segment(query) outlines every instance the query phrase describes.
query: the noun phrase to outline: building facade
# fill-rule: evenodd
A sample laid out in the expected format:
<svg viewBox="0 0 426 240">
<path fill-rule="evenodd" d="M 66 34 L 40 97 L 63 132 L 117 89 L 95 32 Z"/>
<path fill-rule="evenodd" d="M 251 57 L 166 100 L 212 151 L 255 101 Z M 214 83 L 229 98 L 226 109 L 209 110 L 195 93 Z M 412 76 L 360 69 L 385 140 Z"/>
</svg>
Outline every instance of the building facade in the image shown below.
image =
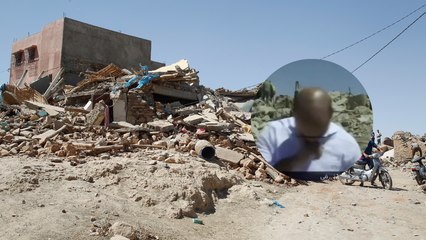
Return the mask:
<svg viewBox="0 0 426 240">
<path fill-rule="evenodd" d="M 146 65 L 151 69 L 155 69 L 165 65 L 151 60 L 151 41 L 91 25 L 68 18 L 63 18 L 45 26 L 42 31 L 17 41 L 13 44 L 12 49 L 9 84 L 18 86 L 22 86 L 26 83 L 29 85 L 35 84 L 36 89 L 45 90 L 51 81 L 59 72 L 64 67 L 64 73 L 62 76 L 65 80 L 65 84 L 75 85 L 84 77 L 81 73 L 88 71 L 96 71 L 111 63 L 123 68 L 133 69 L 139 69 L 139 64 Z"/>
</svg>

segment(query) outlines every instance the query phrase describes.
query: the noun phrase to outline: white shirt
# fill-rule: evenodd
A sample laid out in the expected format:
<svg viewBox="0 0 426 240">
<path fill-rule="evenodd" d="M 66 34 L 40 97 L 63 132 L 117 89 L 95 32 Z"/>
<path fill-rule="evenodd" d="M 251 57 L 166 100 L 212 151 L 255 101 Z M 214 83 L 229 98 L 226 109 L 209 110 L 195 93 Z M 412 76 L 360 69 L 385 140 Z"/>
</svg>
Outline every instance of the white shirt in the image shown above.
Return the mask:
<svg viewBox="0 0 426 240">
<path fill-rule="evenodd" d="M 326 133 L 319 139 L 322 146 L 322 153 L 319 158 L 314 155 L 310 155 L 308 161 L 304 161 L 304 164 L 296 166 L 289 171 L 294 172 L 339 172 L 347 170 L 351 166 L 360 158 L 361 152 L 358 144 L 354 138 L 341 127 L 334 123 L 330 123 L 329 127 Z M 259 134 L 256 144 L 261 154 L 272 166 L 276 166 L 281 160 L 285 161 L 299 153 L 305 141 L 298 136 L 294 117 L 291 117 L 269 122 Z"/>
</svg>

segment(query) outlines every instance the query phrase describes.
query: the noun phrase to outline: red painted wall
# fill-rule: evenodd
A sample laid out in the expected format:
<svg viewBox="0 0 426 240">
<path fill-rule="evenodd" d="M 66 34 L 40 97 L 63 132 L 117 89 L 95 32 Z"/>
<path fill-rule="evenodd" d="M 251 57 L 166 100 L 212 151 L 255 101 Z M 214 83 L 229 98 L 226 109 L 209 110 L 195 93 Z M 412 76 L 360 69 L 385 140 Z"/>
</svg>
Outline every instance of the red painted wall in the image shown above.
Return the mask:
<svg viewBox="0 0 426 240">
<path fill-rule="evenodd" d="M 64 19 L 60 19 L 45 26 L 42 31 L 14 43 L 12 47 L 12 51 L 9 83 L 16 85 L 26 69 L 28 71 L 23 81 L 28 84 L 35 80 L 42 72 L 44 70 L 43 76 L 47 76 L 51 74 L 53 79 L 58 72 L 59 72 L 61 65 L 62 44 L 63 40 Z M 24 51 L 32 46 L 36 46 L 38 53 L 38 59 L 34 61 L 29 61 L 27 53 L 24 62 L 17 67 L 14 60 L 14 53 L 21 51 Z"/>
</svg>

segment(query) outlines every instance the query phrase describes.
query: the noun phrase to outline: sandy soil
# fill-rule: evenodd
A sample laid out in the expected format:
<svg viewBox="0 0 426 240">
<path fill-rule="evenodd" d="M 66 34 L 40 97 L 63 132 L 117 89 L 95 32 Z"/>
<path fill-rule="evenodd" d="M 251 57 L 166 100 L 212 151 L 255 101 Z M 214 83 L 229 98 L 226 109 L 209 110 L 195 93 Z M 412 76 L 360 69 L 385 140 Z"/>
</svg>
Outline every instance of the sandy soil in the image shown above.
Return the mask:
<svg viewBox="0 0 426 240">
<path fill-rule="evenodd" d="M 128 237 L 135 239 L 305 239 L 419 239 L 426 239 L 426 195 L 419 188 L 409 173 L 398 169 L 390 169 L 394 184 L 394 190 L 390 191 L 368 185 L 361 188 L 357 182 L 352 186 L 346 186 L 337 181 L 329 181 L 289 187 L 256 181 L 246 181 L 236 173 L 217 163 L 210 163 L 185 155 L 171 156 L 179 159 L 180 164 L 166 164 L 151 159 L 161 159 L 161 153 L 153 151 L 106 159 L 91 158 L 74 167 L 69 162 L 56 159 L 37 159 L 14 157 L 0 159 L 0 239 L 109 239 L 115 234 L 128 230 Z M 199 217 L 205 225 L 193 224 L 191 217 Z M 276 200 L 286 208 L 280 208 L 271 204 L 271 200 Z"/>
</svg>

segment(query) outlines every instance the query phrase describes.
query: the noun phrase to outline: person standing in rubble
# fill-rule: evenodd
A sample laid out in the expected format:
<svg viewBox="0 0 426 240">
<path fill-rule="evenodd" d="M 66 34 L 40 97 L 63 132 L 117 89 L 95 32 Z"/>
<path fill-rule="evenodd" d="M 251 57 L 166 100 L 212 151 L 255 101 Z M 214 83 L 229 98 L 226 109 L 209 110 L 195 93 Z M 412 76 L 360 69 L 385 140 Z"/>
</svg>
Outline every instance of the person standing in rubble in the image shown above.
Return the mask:
<svg viewBox="0 0 426 240">
<path fill-rule="evenodd" d="M 414 142 L 411 144 L 412 156 L 411 158 L 413 159 L 416 155 L 417 152 L 419 152 L 421 158 L 422 156 L 422 151 L 418 143 L 416 142 Z"/>
<path fill-rule="evenodd" d="M 341 127 L 330 121 L 333 114 L 332 101 L 328 93 L 319 88 L 303 88 L 294 99 L 293 106 L 294 117 L 286 118 L 269 122 L 259 135 L 256 143 L 259 150 L 265 160 L 278 170 L 291 177 L 306 180 L 320 180 L 325 177 L 329 177 L 340 173 L 350 167 L 360 156 L 359 146 L 354 138 Z"/>
<path fill-rule="evenodd" d="M 381 145 L 381 139 L 382 135 L 379 130 L 378 128 L 377 131 L 377 145 Z"/>
</svg>

